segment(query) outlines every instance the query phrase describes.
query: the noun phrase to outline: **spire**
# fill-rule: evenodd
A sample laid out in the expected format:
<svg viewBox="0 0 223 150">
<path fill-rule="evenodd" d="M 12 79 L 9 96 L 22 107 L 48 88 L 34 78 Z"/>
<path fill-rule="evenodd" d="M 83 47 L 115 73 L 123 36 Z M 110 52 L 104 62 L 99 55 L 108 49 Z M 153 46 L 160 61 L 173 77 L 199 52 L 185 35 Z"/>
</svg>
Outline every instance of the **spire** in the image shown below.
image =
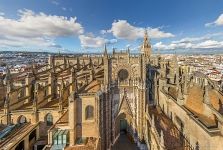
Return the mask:
<svg viewBox="0 0 223 150">
<path fill-rule="evenodd" d="M 4 99 L 4 108 L 8 108 L 9 106 L 9 98 L 10 98 L 8 93 L 7 93 L 5 98 Z"/>
<path fill-rule="evenodd" d="M 79 57 L 76 57 L 77 67 L 78 71 L 80 68 L 80 62 Z"/>
<path fill-rule="evenodd" d="M 177 56 L 176 53 L 173 57 L 173 61 L 175 74 L 175 83 L 177 86 L 178 88 L 179 86 L 179 69 L 177 60 Z"/>
<path fill-rule="evenodd" d="M 187 91 L 188 83 L 187 85 L 188 80 L 187 82 L 188 78 L 186 73 L 184 73 L 184 90 L 183 90 L 185 95 L 188 94 L 188 89 Z"/>
<path fill-rule="evenodd" d="M 130 54 L 130 47 L 128 45 L 127 50 L 128 54 Z"/>
<path fill-rule="evenodd" d="M 61 55 L 60 50 L 59 48 L 58 53 L 59 57 Z"/>
<path fill-rule="evenodd" d="M 176 84 L 178 92 L 178 96 L 177 99 L 182 100 L 184 99 L 182 91 L 182 85 L 179 81 L 179 71 L 177 68 L 176 77 Z"/>
<path fill-rule="evenodd" d="M 6 66 L 6 75 L 4 81 L 5 79 L 5 84 L 8 84 L 9 83 L 11 79 L 11 75 L 10 70 L 8 66 Z"/>
<path fill-rule="evenodd" d="M 35 82 L 35 86 L 34 89 L 35 91 L 33 92 L 38 92 L 39 88 L 39 83 Z"/>
<path fill-rule="evenodd" d="M 64 68 L 67 68 L 67 64 L 66 57 L 64 55 L 63 58 Z"/>
<path fill-rule="evenodd" d="M 100 64 L 100 57 L 98 57 L 97 62 L 97 66 L 101 65 Z"/>
<path fill-rule="evenodd" d="M 107 57 L 108 56 L 106 43 L 105 42 L 104 51 L 104 57 Z"/>
<path fill-rule="evenodd" d="M 182 93 L 182 89 L 180 85 L 178 88 L 178 98 L 179 100 L 183 100 L 184 98 Z"/>
<path fill-rule="evenodd" d="M 34 91 L 33 99 L 33 110 L 35 113 L 37 109 L 36 108 L 37 103 L 38 99 L 38 93 L 39 87 L 39 83 L 35 82 L 34 89 L 33 93 Z"/>
<path fill-rule="evenodd" d="M 208 91 L 208 85 L 207 85 L 203 88 L 205 88 L 204 91 L 205 89 L 204 98 L 204 103 L 208 104 L 212 104 L 210 102 Z"/>
<path fill-rule="evenodd" d="M 70 68 L 71 65 L 69 60 L 68 58 L 67 64 L 67 68 Z"/>
<path fill-rule="evenodd" d="M 113 48 L 113 56 L 115 53 L 115 48 L 113 46 L 112 50 Z"/>
<path fill-rule="evenodd" d="M 145 56 L 150 56 L 151 52 L 151 47 L 148 36 L 147 30 L 145 28 L 144 36 L 143 45 L 142 43 L 141 49 L 141 53 L 147 55 Z"/>
<path fill-rule="evenodd" d="M 32 73 L 34 77 L 35 77 L 35 76 L 37 72 L 35 71 L 37 71 L 36 66 L 35 62 L 34 64 L 33 62 L 31 69 L 32 69 Z"/>
<path fill-rule="evenodd" d="M 154 102 L 157 101 L 157 76 L 155 72 L 154 79 L 154 91 L 155 89 L 154 96 Z"/>
<path fill-rule="evenodd" d="M 74 73 L 75 75 L 76 72 L 74 67 L 71 68 L 71 73 Z"/>
<path fill-rule="evenodd" d="M 149 42 L 147 30 L 145 28 L 144 34 L 144 38 L 143 45 L 144 47 L 149 45 Z"/>
<path fill-rule="evenodd" d="M 56 73 L 56 69 L 54 63 L 51 65 L 51 69 L 50 72 L 52 73 Z"/>
<path fill-rule="evenodd" d="M 8 66 L 7 65 L 6 71 L 6 75 L 4 81 L 4 82 L 7 87 L 7 93 L 10 93 L 13 87 L 13 83 L 12 83 L 10 70 Z"/>
<path fill-rule="evenodd" d="M 144 30 L 144 42 L 147 41 L 148 41 L 148 35 L 146 27 Z"/>
<path fill-rule="evenodd" d="M 95 78 L 95 73 L 94 68 L 93 66 L 90 70 L 90 81 L 94 80 Z"/>
<path fill-rule="evenodd" d="M 86 70 L 86 67 L 84 57 L 82 62 L 83 70 Z"/>
<path fill-rule="evenodd" d="M 71 70 L 71 75 L 69 80 L 70 84 L 70 91 L 74 91 L 75 87 L 76 73 L 76 71 L 74 67 L 72 67 Z"/>
<path fill-rule="evenodd" d="M 64 89 L 65 87 L 64 81 L 63 77 L 61 82 L 60 89 L 60 98 L 62 98 Z"/>
<path fill-rule="evenodd" d="M 91 56 L 89 60 L 89 66 L 91 70 L 94 66 Z"/>
<path fill-rule="evenodd" d="M 173 59 L 175 67 L 179 66 L 178 65 L 177 57 L 176 52 L 175 50 L 175 53 L 173 57 Z M 176 69 L 177 69 L 177 68 L 176 67 Z"/>
</svg>

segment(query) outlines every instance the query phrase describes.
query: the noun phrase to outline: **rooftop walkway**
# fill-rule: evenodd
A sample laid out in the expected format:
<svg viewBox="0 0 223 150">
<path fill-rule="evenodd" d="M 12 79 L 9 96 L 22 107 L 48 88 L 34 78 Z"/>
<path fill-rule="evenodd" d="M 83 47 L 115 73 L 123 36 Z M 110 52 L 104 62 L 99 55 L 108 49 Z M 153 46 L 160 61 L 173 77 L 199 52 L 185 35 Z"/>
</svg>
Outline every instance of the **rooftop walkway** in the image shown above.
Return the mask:
<svg viewBox="0 0 223 150">
<path fill-rule="evenodd" d="M 120 136 L 112 148 L 112 150 L 138 150 L 138 149 L 135 143 L 131 142 L 127 136 L 128 135 L 122 134 Z"/>
</svg>

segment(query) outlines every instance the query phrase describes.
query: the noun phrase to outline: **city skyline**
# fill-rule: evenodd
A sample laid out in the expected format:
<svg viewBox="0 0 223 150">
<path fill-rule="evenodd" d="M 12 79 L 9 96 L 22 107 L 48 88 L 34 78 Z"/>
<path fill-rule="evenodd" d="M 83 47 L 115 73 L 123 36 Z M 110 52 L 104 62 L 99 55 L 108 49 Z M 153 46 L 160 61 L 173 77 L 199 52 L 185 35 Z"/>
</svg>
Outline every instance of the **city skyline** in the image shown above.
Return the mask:
<svg viewBox="0 0 223 150">
<path fill-rule="evenodd" d="M 0 148 L 6 150 L 143 150 L 221 150 L 223 146 L 223 30 L 223 1 L 199 0 L 171 0 L 167 1 L 161 0 L 124 0 L 120 1 L 116 0 L 69 0 L 2 0 L 0 6 Z"/>
<path fill-rule="evenodd" d="M 139 48 L 145 30 L 146 28 L 154 51 L 160 50 L 161 53 L 173 53 L 174 50 L 178 53 L 210 53 L 210 51 L 216 53 L 222 53 L 223 45 L 222 31 L 223 25 L 223 9 L 222 11 L 223 2 L 219 1 L 214 3 L 208 0 L 204 2 L 200 0 L 195 2 L 191 0 L 182 2 L 173 1 L 169 2 L 157 1 L 141 1 L 140 3 L 135 1 L 111 1 L 98 1 L 90 2 L 85 0 L 81 1 L 63 1 L 59 0 L 37 1 L 10 1 L 2 0 L 0 7 L 0 28 L 1 32 L 0 41 L 0 50 L 3 51 L 7 50 L 38 51 L 74 53 L 83 52 L 99 53 L 103 51 L 104 44 L 106 43 L 110 53 L 113 47 L 118 49 L 129 47 L 132 52 L 138 52 Z"/>
</svg>

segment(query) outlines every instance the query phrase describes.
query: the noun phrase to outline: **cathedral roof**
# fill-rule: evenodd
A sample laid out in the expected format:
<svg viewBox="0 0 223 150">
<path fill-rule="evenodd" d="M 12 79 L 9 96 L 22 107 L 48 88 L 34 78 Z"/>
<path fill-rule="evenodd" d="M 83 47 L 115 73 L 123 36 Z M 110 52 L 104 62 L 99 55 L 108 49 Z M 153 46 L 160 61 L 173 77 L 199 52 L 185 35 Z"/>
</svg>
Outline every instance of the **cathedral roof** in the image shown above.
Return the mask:
<svg viewBox="0 0 223 150">
<path fill-rule="evenodd" d="M 222 93 L 220 93 L 217 91 L 213 89 L 212 89 L 210 90 L 209 91 L 209 97 L 212 105 L 217 111 L 223 115 L 223 97 Z"/>
<path fill-rule="evenodd" d="M 201 114 L 204 113 L 204 102 L 203 104 L 204 98 L 204 91 L 200 86 L 196 85 L 195 85 L 188 89 L 188 95 L 185 106 L 189 108 L 197 113 Z M 223 114 L 223 110 L 222 106 L 223 100 L 223 95 L 214 89 L 212 88 L 211 87 L 208 91 L 208 98 L 210 99 L 211 105 L 215 109 L 220 113 Z"/>
<path fill-rule="evenodd" d="M 188 95 L 185 106 L 191 110 L 192 110 L 197 113 L 200 114 L 202 114 L 204 110 L 203 101 L 203 94 L 204 94 L 202 89 L 197 85 L 194 86 L 188 89 Z"/>
<path fill-rule="evenodd" d="M 58 107 L 59 99 L 58 98 L 53 100 L 52 100 L 46 103 L 42 108 L 53 108 Z"/>
<path fill-rule="evenodd" d="M 101 84 L 98 80 L 94 80 L 88 84 L 83 91 L 83 92 L 88 93 L 94 93 L 98 92 L 101 88 Z"/>
<path fill-rule="evenodd" d="M 210 127 L 216 125 L 216 123 L 215 118 L 213 114 L 207 115 L 204 102 L 204 90 L 198 85 L 194 85 L 188 89 L 188 95 L 186 100 L 185 107 L 190 111 L 196 116 L 197 116 L 200 121 L 208 127 Z M 212 107 L 217 111 L 222 114 L 223 114 L 222 101 L 223 103 L 223 96 L 217 91 L 216 90 L 211 88 L 211 89 L 208 90 L 208 97 L 210 100 L 210 107 Z"/>
<path fill-rule="evenodd" d="M 63 115 L 57 122 L 57 124 L 63 124 L 68 123 L 69 118 L 69 114 L 67 110 Z"/>
</svg>

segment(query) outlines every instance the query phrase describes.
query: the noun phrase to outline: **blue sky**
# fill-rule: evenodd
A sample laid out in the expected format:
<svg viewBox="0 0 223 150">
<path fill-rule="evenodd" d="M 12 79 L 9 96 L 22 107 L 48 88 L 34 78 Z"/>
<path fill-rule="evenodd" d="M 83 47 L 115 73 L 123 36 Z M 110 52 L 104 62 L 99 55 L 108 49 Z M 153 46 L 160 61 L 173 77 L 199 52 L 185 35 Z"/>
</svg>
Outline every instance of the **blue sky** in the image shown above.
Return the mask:
<svg viewBox="0 0 223 150">
<path fill-rule="evenodd" d="M 133 52 L 137 52 L 142 41 L 144 30 L 147 29 L 154 51 L 169 52 L 178 51 L 179 53 L 206 52 L 215 51 L 213 52 L 223 53 L 223 0 L 137 0 L 60 0 L 1 0 L 0 5 L 0 50 L 16 50 L 62 52 L 101 52 L 105 43 L 107 43 L 109 49 L 115 48 L 120 49 L 126 49 L 128 46 Z"/>
</svg>

